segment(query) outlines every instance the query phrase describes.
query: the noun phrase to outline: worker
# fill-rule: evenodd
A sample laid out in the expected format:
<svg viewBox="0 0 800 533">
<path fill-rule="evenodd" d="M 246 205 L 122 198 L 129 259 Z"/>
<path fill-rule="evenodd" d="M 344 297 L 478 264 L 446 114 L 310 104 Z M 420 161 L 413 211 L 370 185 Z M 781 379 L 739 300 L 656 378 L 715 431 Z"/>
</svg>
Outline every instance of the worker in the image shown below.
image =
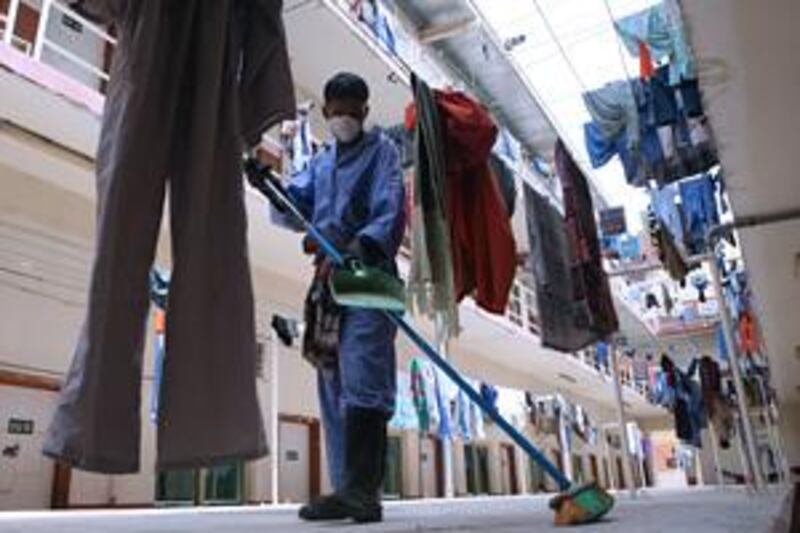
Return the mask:
<svg viewBox="0 0 800 533">
<path fill-rule="evenodd" d="M 306 235 L 304 249 L 315 256 L 316 274 L 307 298 L 305 315 L 304 354 L 318 369 L 318 388 L 331 482 L 334 490 L 332 494 L 316 498 L 300 509 L 299 516 L 305 520 L 337 520 L 350 518 L 360 523 L 382 521 L 381 491 L 384 473 L 388 421 L 393 414 L 396 384 L 395 348 L 396 326 L 381 311 L 349 307 L 340 309 L 333 301 L 327 281 L 332 268 L 330 260 L 324 258 L 312 238 Z M 341 72 L 328 81 L 324 89 L 324 115 L 333 139 L 313 157 L 306 170 L 293 176 L 285 189 L 306 217 L 349 257 L 396 275 L 395 259 L 401 243 L 404 229 L 404 188 L 398 150 L 392 141 L 377 128 L 365 132 L 364 123 L 368 113 L 369 86 L 360 76 Z"/>
</svg>

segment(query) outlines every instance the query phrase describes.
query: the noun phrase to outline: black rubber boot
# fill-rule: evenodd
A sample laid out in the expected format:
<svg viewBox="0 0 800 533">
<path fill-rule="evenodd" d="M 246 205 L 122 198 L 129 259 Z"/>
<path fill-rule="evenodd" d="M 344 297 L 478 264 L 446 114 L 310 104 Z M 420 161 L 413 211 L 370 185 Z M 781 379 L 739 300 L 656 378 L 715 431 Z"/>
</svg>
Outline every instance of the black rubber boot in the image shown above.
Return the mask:
<svg viewBox="0 0 800 533">
<path fill-rule="evenodd" d="M 385 471 L 385 457 L 387 441 L 387 414 L 381 410 L 358 408 L 348 408 L 345 417 L 345 488 L 337 493 L 316 498 L 299 510 L 299 518 L 309 521 L 330 521 L 351 518 L 357 523 L 370 523 L 382 521 L 381 493 Z"/>
<path fill-rule="evenodd" d="M 348 408 L 346 415 L 346 476 L 346 487 L 340 496 L 347 510 L 349 517 L 358 523 L 382 522 L 382 489 L 385 471 L 385 458 L 387 442 L 387 414 L 383 411 L 374 409 L 356 408 Z"/>
<path fill-rule="evenodd" d="M 299 511 L 298 515 L 302 520 L 311 521 L 329 521 L 342 520 L 350 517 L 344 504 L 339 496 L 336 493 L 312 499 L 309 503 L 302 506 Z"/>
</svg>

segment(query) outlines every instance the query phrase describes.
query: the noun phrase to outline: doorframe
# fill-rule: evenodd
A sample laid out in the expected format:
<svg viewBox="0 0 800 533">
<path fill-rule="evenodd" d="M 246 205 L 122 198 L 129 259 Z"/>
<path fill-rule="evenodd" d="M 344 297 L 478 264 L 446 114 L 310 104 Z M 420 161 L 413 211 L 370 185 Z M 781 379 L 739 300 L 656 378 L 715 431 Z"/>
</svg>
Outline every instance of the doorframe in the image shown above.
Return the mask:
<svg viewBox="0 0 800 533">
<path fill-rule="evenodd" d="M 434 459 L 435 477 L 436 493 L 437 497 L 441 498 L 445 497 L 445 474 L 443 465 L 444 461 L 444 446 L 441 438 L 437 438 L 433 439 L 434 443 Z"/>
<path fill-rule="evenodd" d="M 279 413 L 278 418 L 280 422 L 298 424 L 308 427 L 309 470 L 309 495 L 313 498 L 321 495 L 321 426 L 319 418 L 309 416 L 284 413 Z M 275 454 L 279 453 L 279 443 L 276 437 L 274 445 Z"/>
<path fill-rule="evenodd" d="M 61 380 L 56 378 L 23 372 L 14 371 L 0 368 L 0 385 L 49 392 L 59 392 L 61 388 Z M 68 464 L 54 460 L 53 465 L 53 475 L 51 483 L 50 509 L 69 509 L 69 499 L 72 469 Z"/>
<path fill-rule="evenodd" d="M 593 452 L 589 456 L 590 469 L 590 473 L 593 479 L 598 485 L 602 487 L 602 481 L 600 477 L 599 468 L 598 464 L 597 457 Z"/>
<path fill-rule="evenodd" d="M 520 494 L 520 489 L 518 481 L 515 447 L 511 444 L 507 443 L 501 443 L 500 447 L 502 451 L 506 456 L 507 467 L 509 470 L 509 474 L 510 494 L 515 495 Z"/>
</svg>

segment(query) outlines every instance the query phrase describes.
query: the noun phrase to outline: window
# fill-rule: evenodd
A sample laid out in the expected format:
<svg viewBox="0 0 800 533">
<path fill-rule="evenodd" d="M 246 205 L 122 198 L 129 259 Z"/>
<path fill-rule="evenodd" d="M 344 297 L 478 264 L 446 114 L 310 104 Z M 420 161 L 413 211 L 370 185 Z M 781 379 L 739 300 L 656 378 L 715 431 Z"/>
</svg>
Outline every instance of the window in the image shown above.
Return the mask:
<svg viewBox="0 0 800 533">
<path fill-rule="evenodd" d="M 543 469 L 536 461 L 529 457 L 528 461 L 531 492 L 546 492 L 547 490 L 545 473 Z"/>
<path fill-rule="evenodd" d="M 170 505 L 192 505 L 196 503 L 197 497 L 197 482 L 198 480 L 197 471 L 193 469 L 186 470 L 172 470 L 159 472 L 157 477 L 156 488 L 156 501 L 161 504 Z"/>
<path fill-rule="evenodd" d="M 485 446 L 466 444 L 464 450 L 467 485 L 467 492 L 472 495 L 489 494 L 488 448 Z"/>
<path fill-rule="evenodd" d="M 162 471 L 158 473 L 156 484 L 156 501 L 163 505 L 228 504 L 238 504 L 243 502 L 243 464 L 239 461 L 206 469 L 189 469 Z"/>
<path fill-rule="evenodd" d="M 214 504 L 234 504 L 242 502 L 242 486 L 243 482 L 242 469 L 242 463 L 238 462 L 234 462 L 229 464 L 221 465 L 205 470 L 205 486 L 204 497 L 205 503 Z"/>
</svg>

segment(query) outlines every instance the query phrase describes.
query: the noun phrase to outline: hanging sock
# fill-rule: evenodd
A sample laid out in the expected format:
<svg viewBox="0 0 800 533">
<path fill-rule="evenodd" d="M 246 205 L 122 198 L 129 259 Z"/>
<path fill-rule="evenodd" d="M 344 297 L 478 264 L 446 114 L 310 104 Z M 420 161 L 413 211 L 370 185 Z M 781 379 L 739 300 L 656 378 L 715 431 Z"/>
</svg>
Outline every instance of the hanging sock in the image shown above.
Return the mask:
<svg viewBox="0 0 800 533">
<path fill-rule="evenodd" d="M 640 75 L 641 79 L 648 80 L 654 75 L 655 71 L 651 54 L 648 46 L 646 42 L 639 40 L 639 53 Z"/>
</svg>

